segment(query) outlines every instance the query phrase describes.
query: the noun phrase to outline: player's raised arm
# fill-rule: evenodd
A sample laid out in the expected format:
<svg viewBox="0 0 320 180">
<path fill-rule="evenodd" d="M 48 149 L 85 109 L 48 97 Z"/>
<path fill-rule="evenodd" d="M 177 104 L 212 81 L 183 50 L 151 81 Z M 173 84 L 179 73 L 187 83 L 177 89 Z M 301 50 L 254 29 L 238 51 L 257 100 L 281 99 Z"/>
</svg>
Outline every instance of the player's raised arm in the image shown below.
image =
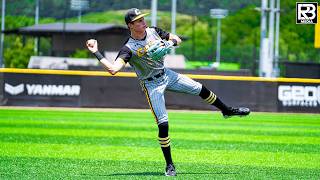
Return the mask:
<svg viewBox="0 0 320 180">
<path fill-rule="evenodd" d="M 120 71 L 125 65 L 126 64 L 124 60 L 118 57 L 114 63 L 110 63 L 99 51 L 98 49 L 98 45 L 97 40 L 93 39 L 89 39 L 86 43 L 87 47 L 96 57 L 105 67 L 109 73 L 113 75 Z"/>
</svg>

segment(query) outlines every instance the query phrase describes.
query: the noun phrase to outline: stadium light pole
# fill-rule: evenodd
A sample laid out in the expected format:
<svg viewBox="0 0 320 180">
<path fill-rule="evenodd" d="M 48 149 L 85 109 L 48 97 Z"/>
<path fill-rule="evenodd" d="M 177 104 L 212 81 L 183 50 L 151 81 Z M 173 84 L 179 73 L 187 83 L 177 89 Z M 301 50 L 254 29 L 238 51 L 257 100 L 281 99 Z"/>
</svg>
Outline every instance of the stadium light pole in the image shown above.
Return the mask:
<svg viewBox="0 0 320 180">
<path fill-rule="evenodd" d="M 152 0 L 151 7 L 151 26 L 157 26 L 157 0 Z"/>
<path fill-rule="evenodd" d="M 268 7 L 267 9 L 268 1 L 269 0 L 261 0 L 261 6 L 260 10 L 258 7 L 257 9 L 261 11 L 261 15 L 260 36 L 260 51 L 259 70 L 259 76 L 262 77 L 268 76 L 269 72 L 268 59 L 268 53 L 267 51 L 269 48 L 267 33 L 267 15 Z"/>
<path fill-rule="evenodd" d="M 269 50 L 268 54 L 269 58 L 269 63 L 271 63 L 271 67 L 269 76 L 273 77 L 274 76 L 273 72 L 274 72 L 274 40 L 275 40 L 274 33 L 275 29 L 274 28 L 275 10 L 275 0 L 270 0 L 269 21 L 269 28 L 268 32 L 269 44 Z"/>
<path fill-rule="evenodd" d="M 171 23 L 171 32 L 172 34 L 176 34 L 176 10 L 177 0 L 172 0 L 172 8 Z M 171 54 L 175 54 L 175 49 L 174 47 L 171 51 Z"/>
<path fill-rule="evenodd" d="M 280 0 L 277 0 L 277 6 L 275 9 L 275 0 L 261 0 L 261 8 L 255 8 L 261 11 L 261 34 L 260 51 L 259 74 L 259 76 L 264 77 L 277 77 L 279 74 L 278 60 L 279 56 L 279 42 L 280 8 Z M 269 11 L 269 25 L 267 31 L 267 14 Z M 276 28 L 275 25 L 275 14 L 276 12 Z M 268 8 L 268 2 L 270 3 Z M 267 34 L 268 31 L 268 36 Z"/>
<path fill-rule="evenodd" d="M 274 73 L 274 77 L 278 77 L 280 75 L 279 64 L 279 42 L 280 26 L 280 0 L 277 0 L 276 11 L 276 28 L 275 43 L 275 47 L 274 64 L 274 69 L 273 67 Z"/>
<path fill-rule="evenodd" d="M 6 1 L 4 0 L 2 0 L 2 11 L 1 15 L 2 13 L 1 20 L 1 38 L 0 42 L 1 40 L 0 45 L 0 68 L 3 67 L 4 67 L 4 60 L 3 56 L 4 44 L 4 38 L 5 22 L 5 11 Z"/>
<path fill-rule="evenodd" d="M 40 0 L 36 0 L 35 16 L 35 24 L 36 26 L 39 22 L 39 6 Z M 39 39 L 37 36 L 34 41 L 34 51 L 38 56 L 38 49 Z"/>
<path fill-rule="evenodd" d="M 212 66 L 218 68 L 220 64 L 220 54 L 221 36 L 221 20 L 227 16 L 228 14 L 228 10 L 224 9 L 210 9 L 210 14 L 211 18 L 216 19 L 217 19 L 217 39 L 216 56 L 216 62 L 213 63 Z"/>
</svg>

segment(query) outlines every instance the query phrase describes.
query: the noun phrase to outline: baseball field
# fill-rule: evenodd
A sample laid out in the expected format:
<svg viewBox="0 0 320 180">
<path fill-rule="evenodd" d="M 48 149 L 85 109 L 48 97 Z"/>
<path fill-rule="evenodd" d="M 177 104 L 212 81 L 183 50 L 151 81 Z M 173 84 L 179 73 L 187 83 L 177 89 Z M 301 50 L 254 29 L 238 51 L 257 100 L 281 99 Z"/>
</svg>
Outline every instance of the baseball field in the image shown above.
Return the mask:
<svg viewBox="0 0 320 180">
<path fill-rule="evenodd" d="M 0 108 L 0 179 L 124 179 L 155 179 L 163 178 L 165 164 L 157 138 L 157 128 L 150 110 L 133 111 L 73 109 L 17 109 Z M 223 119 L 219 112 L 169 111 L 169 117 L 172 152 L 179 179 L 320 179 L 320 114 L 290 114 L 268 113 L 253 113 L 248 117 Z"/>
</svg>

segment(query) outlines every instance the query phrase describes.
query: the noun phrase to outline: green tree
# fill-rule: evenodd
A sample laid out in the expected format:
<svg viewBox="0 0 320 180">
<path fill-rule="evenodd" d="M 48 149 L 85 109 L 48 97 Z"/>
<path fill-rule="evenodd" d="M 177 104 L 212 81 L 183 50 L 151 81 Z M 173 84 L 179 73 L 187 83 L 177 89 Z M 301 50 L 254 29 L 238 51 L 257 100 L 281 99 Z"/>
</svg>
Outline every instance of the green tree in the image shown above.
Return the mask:
<svg viewBox="0 0 320 180">
<path fill-rule="evenodd" d="M 177 34 L 182 35 L 188 38 L 176 51 L 184 55 L 190 60 L 194 56 L 196 60 L 213 60 L 216 48 L 216 21 L 209 17 L 209 9 L 214 8 L 223 8 L 228 9 L 230 13 L 222 22 L 221 60 L 225 62 L 239 62 L 242 68 L 249 68 L 254 65 L 255 60 L 259 58 L 260 34 L 260 12 L 254 10 L 254 7 L 260 7 L 260 0 L 241 0 L 237 1 L 225 0 L 207 0 L 203 1 L 186 0 L 178 2 L 177 26 Z M 281 0 L 280 47 L 280 61 L 305 62 L 320 62 L 319 50 L 313 47 L 314 39 L 314 25 L 299 25 L 295 24 L 296 12 L 295 6 L 297 1 L 287 0 Z M 150 11 L 150 1 L 140 0 L 134 1 L 112 0 L 108 1 L 90 0 L 91 13 L 85 12 L 82 18 L 82 22 L 91 23 L 108 23 L 124 25 L 124 21 L 123 16 L 128 8 L 136 6 L 146 12 Z M 11 1 L 7 7 L 10 14 L 17 15 L 27 15 L 25 16 L 6 16 L 6 29 L 17 28 L 34 24 L 33 12 L 34 4 L 34 0 L 27 0 L 22 2 L 18 1 Z M 74 17 L 66 20 L 68 22 L 77 22 L 76 11 L 70 12 L 67 1 L 57 0 L 42 0 L 40 6 L 40 11 L 41 17 L 49 17 L 62 18 L 65 12 L 67 17 Z M 170 31 L 171 21 L 171 1 L 159 0 L 158 22 L 158 26 L 166 31 Z M 10 37 L 6 36 L 5 43 L 5 48 L 11 48 L 10 43 L 15 42 L 16 37 L 10 35 Z M 194 34 L 192 28 L 192 16 L 187 14 L 193 14 L 197 17 Z M 41 18 L 40 23 L 56 22 L 56 19 Z M 78 51 L 74 56 L 86 56 Z M 33 41 L 25 41 L 26 47 L 29 42 L 32 47 Z M 45 48 L 47 49 L 50 44 L 49 40 Z M 195 37 L 195 41 L 192 40 L 193 34 Z M 314 2 L 311 0 L 305 0 L 308 2 Z"/>
<path fill-rule="evenodd" d="M 193 43 L 192 36 L 192 28 L 188 27 L 180 27 L 177 31 L 178 33 L 181 32 L 181 34 L 191 38 L 181 44 L 180 48 L 177 49 L 177 53 L 179 53 L 183 54 L 190 60 L 192 57 L 192 53 L 194 53 L 194 58 L 199 60 L 210 61 L 212 60 L 212 53 L 213 55 L 212 48 L 213 44 L 212 43 L 212 36 L 210 32 L 211 29 L 208 24 L 200 21 L 199 21 L 195 23 L 195 30 L 194 34 L 195 38 L 193 39 L 195 40 Z M 195 52 L 192 52 L 192 45 L 194 48 Z"/>
<path fill-rule="evenodd" d="M 70 57 L 77 58 L 91 58 L 91 55 L 88 50 L 84 49 L 83 50 L 77 49 L 74 53 L 70 55 Z"/>
<path fill-rule="evenodd" d="M 23 45 L 22 41 L 20 37 L 16 37 L 10 48 L 5 49 L 4 54 L 4 59 L 5 67 L 8 68 L 27 68 L 28 63 L 31 56 L 34 55 L 34 52 L 32 43 L 30 42 Z"/>
</svg>

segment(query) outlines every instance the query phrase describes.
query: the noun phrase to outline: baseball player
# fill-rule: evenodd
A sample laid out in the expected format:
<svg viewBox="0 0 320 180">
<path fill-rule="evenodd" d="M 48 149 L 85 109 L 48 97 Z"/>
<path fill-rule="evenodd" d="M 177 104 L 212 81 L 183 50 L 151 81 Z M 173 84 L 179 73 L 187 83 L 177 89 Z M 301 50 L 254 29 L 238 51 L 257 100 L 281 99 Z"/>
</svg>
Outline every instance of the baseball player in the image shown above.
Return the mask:
<svg viewBox="0 0 320 180">
<path fill-rule="evenodd" d="M 237 108 L 230 107 L 226 105 L 211 91 L 202 84 L 193 80 L 186 76 L 175 72 L 167 68 L 165 69 L 163 60 L 165 55 L 169 52 L 172 47 L 180 44 L 181 40 L 178 36 L 167 32 L 157 27 L 148 27 L 144 19 L 147 13 L 141 13 L 139 9 L 133 8 L 128 10 L 125 16 L 125 21 L 130 31 L 130 36 L 119 52 L 116 60 L 112 63 L 105 59 L 98 49 L 98 44 L 96 40 L 91 39 L 86 42 L 88 48 L 105 67 L 109 73 L 113 75 L 118 72 L 128 63 L 133 67 L 144 91 L 151 110 L 155 118 L 159 130 L 158 139 L 166 162 L 165 175 L 168 176 L 176 176 L 176 171 L 171 156 L 168 120 L 168 114 L 165 105 L 164 93 L 166 90 L 200 96 L 205 101 L 221 110 L 222 114 L 225 118 L 233 116 L 247 116 L 251 111 L 245 107 Z"/>
</svg>

